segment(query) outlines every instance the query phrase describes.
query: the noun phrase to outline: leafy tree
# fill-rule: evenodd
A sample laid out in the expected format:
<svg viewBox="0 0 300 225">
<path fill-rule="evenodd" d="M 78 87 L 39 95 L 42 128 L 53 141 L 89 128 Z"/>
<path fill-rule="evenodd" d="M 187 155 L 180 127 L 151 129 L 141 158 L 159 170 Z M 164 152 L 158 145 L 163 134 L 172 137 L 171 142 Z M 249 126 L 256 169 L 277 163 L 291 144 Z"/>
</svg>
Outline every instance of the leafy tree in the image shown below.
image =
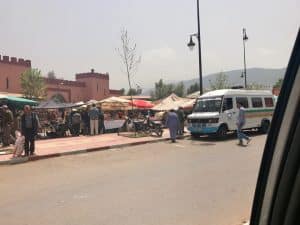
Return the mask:
<svg viewBox="0 0 300 225">
<path fill-rule="evenodd" d="M 128 96 L 133 96 L 137 95 L 137 90 L 133 88 L 131 89 L 129 89 L 127 93 Z"/>
<path fill-rule="evenodd" d="M 248 84 L 247 87 L 248 90 L 263 90 L 267 88 L 263 85 L 259 84 L 255 82 Z"/>
<path fill-rule="evenodd" d="M 273 87 L 276 88 L 281 88 L 281 87 L 283 83 L 283 79 L 281 78 L 279 79 L 278 80 L 274 85 Z"/>
<path fill-rule="evenodd" d="M 165 84 L 164 84 L 162 79 L 161 79 L 156 83 L 155 84 L 155 89 L 154 93 L 151 94 L 154 96 L 151 96 L 155 99 L 160 99 L 165 97 L 166 93 L 166 89 Z"/>
<path fill-rule="evenodd" d="M 54 71 L 52 70 L 53 71 L 49 71 L 47 75 L 48 78 L 51 79 L 56 79 L 56 76 Z"/>
<path fill-rule="evenodd" d="M 121 95 L 125 95 L 125 89 L 123 87 L 121 90 L 120 88 Z"/>
<path fill-rule="evenodd" d="M 136 47 L 137 47 L 136 43 L 132 43 L 132 40 L 129 38 L 128 33 L 126 29 L 125 29 L 121 31 L 121 47 L 117 49 L 123 65 L 125 69 L 124 72 L 127 76 L 129 86 L 129 90 L 133 90 L 132 89 L 131 79 L 133 75 L 137 68 L 137 67 L 141 60 L 141 57 L 137 55 L 136 51 Z M 131 101 L 133 101 L 132 94 L 131 95 Z"/>
<path fill-rule="evenodd" d="M 180 97 L 184 97 L 185 93 L 185 87 L 183 83 L 184 82 L 181 82 L 177 84 L 174 89 L 174 93 L 178 96 Z"/>
<path fill-rule="evenodd" d="M 172 84 L 165 84 L 161 78 L 159 81 L 155 83 L 155 88 L 154 92 L 151 93 L 152 98 L 155 99 L 161 99 L 167 96 L 172 93 L 173 89 L 174 89 Z"/>
<path fill-rule="evenodd" d="M 154 91 L 151 92 L 151 97 L 154 99 L 161 99 L 166 97 L 173 93 L 174 93 L 179 96 L 182 97 L 185 95 L 185 88 L 183 82 L 180 82 L 180 83 L 176 85 L 172 84 L 165 84 L 161 78 L 159 81 L 155 83 L 155 87 Z"/>
<path fill-rule="evenodd" d="M 199 85 L 197 82 L 191 85 L 190 86 L 187 90 L 187 94 L 189 94 L 199 91 Z"/>
<path fill-rule="evenodd" d="M 216 77 L 214 81 L 209 80 L 210 85 L 210 89 L 212 90 L 225 89 L 230 87 L 229 83 L 228 82 L 228 78 L 226 74 L 222 72 L 220 72 Z"/>
<path fill-rule="evenodd" d="M 27 69 L 21 76 L 21 85 L 23 92 L 24 96 L 30 99 L 36 99 L 45 97 L 45 87 L 44 80 L 41 74 L 41 71 L 37 69 Z"/>
</svg>

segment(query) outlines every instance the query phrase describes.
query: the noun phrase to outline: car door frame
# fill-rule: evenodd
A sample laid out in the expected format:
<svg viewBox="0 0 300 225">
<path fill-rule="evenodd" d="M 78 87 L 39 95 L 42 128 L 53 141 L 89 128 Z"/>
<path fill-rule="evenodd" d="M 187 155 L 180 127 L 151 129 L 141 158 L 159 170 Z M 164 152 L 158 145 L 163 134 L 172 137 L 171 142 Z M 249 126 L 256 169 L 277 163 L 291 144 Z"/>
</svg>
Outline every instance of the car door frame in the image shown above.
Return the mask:
<svg viewBox="0 0 300 225">
<path fill-rule="evenodd" d="M 298 29 L 298 34 L 296 40 L 289 62 L 284 79 L 282 90 L 279 95 L 271 125 L 269 134 L 266 142 L 261 164 L 256 187 L 251 216 L 250 225 L 270 225 L 281 224 L 279 220 L 284 221 L 282 217 L 286 211 L 281 204 L 293 193 L 281 193 L 282 187 L 288 184 L 284 182 L 284 173 L 287 169 L 289 156 L 292 144 L 297 141 L 297 137 L 294 136 L 299 122 L 299 118 L 300 102 L 299 98 L 300 94 L 300 71 L 299 67 L 300 63 L 300 33 Z"/>
</svg>

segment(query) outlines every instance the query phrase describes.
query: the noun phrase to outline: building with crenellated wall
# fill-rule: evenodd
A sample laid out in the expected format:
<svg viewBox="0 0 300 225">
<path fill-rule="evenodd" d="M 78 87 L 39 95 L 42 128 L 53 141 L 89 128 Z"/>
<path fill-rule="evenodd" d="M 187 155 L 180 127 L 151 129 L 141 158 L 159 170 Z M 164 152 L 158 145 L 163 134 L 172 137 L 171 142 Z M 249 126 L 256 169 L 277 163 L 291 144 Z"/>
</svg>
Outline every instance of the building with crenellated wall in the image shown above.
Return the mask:
<svg viewBox="0 0 300 225">
<path fill-rule="evenodd" d="M 93 69 L 89 72 L 85 73 L 79 73 L 75 75 L 75 81 L 66 80 L 62 79 L 56 79 L 44 78 L 46 89 L 47 99 L 55 98 L 59 96 L 59 98 L 67 102 L 72 102 L 87 101 L 92 99 L 99 100 L 112 96 L 120 96 L 122 93 L 118 90 L 113 90 L 109 89 L 109 73 L 96 73 Z M 22 93 L 20 78 L 22 73 L 31 68 L 31 61 L 22 59 L 23 58 L 18 59 L 14 57 L 3 56 L 3 58 L 0 54 L 0 92 L 4 92 L 20 94 Z"/>
</svg>

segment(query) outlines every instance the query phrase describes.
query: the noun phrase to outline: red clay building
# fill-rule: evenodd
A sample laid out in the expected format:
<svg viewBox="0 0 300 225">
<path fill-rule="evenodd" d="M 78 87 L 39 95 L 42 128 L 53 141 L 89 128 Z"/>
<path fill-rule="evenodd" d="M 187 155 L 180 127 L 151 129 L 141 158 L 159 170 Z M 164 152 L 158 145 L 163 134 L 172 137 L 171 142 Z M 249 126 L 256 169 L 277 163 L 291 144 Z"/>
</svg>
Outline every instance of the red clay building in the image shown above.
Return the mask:
<svg viewBox="0 0 300 225">
<path fill-rule="evenodd" d="M 118 90 L 109 90 L 109 74 L 96 73 L 93 69 L 89 72 L 85 73 L 80 73 L 75 76 L 76 80 L 74 81 L 60 79 L 56 79 L 44 78 L 46 87 L 47 100 L 56 97 L 57 97 L 67 102 L 87 101 L 92 99 L 99 100 L 112 96 L 118 96 L 122 93 Z M 0 92 L 16 93 L 18 94 L 22 93 L 22 89 L 20 83 L 20 78 L 22 73 L 27 70 L 31 68 L 31 60 L 18 59 L 14 57 L 3 56 L 2 58 L 0 55 Z"/>
</svg>

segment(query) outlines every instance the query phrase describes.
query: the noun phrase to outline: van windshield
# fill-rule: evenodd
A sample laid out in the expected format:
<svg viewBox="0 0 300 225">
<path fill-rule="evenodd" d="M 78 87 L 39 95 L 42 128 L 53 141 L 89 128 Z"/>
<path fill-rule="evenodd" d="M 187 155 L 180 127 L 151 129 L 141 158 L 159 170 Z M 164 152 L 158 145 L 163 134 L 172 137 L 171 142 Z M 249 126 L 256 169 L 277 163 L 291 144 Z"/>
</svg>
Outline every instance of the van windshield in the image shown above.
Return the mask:
<svg viewBox="0 0 300 225">
<path fill-rule="evenodd" d="M 201 99 L 197 100 L 196 104 L 194 108 L 194 112 L 220 112 L 220 110 L 222 99 L 219 97 L 217 98 Z"/>
</svg>

